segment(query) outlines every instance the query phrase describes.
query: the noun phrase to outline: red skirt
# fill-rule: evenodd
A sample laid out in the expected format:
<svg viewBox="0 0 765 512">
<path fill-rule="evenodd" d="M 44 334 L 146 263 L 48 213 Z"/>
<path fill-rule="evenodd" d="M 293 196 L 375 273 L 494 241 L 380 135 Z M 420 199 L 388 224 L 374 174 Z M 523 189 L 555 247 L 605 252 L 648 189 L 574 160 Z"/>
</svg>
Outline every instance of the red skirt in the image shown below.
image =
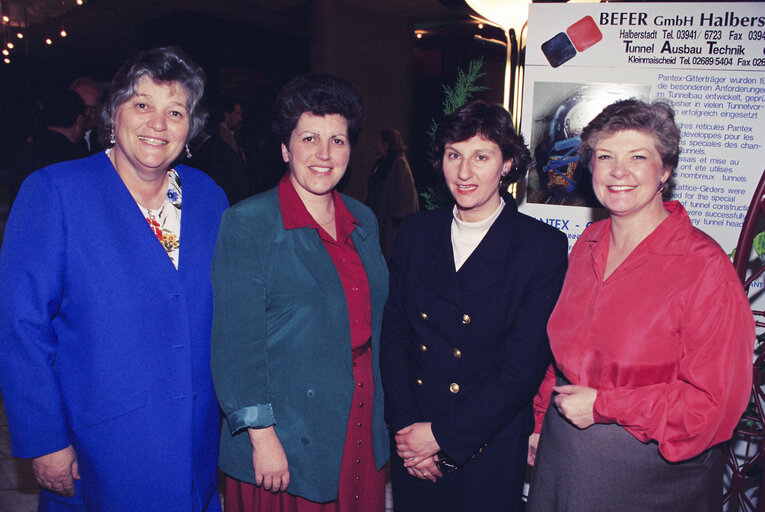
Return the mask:
<svg viewBox="0 0 765 512">
<path fill-rule="evenodd" d="M 227 476 L 225 481 L 224 498 L 225 512 L 383 512 L 385 504 L 385 470 L 376 471 L 372 439 L 373 391 L 374 387 L 371 363 L 371 351 L 368 350 L 353 360 L 354 376 L 356 382 L 344 445 L 340 474 L 337 500 L 324 503 L 317 503 L 289 493 L 289 486 L 285 492 L 272 493 L 252 484 L 240 481 Z"/>
</svg>

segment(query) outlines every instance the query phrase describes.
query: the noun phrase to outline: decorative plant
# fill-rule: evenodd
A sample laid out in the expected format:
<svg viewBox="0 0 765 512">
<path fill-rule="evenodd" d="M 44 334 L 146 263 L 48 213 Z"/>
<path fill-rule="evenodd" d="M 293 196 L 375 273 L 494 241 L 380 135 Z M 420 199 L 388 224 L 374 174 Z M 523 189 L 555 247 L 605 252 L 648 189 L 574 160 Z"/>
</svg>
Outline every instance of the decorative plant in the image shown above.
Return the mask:
<svg viewBox="0 0 765 512">
<path fill-rule="evenodd" d="M 447 116 L 469 101 L 472 96 L 487 89 L 488 87 L 477 85 L 477 81 L 486 74 L 480 71 L 484 63 L 482 58 L 469 61 L 467 72 L 459 68 L 457 72 L 457 77 L 453 86 L 444 85 L 442 89 L 444 96 L 442 107 L 442 113 Z M 424 200 L 426 209 L 435 209 L 451 202 L 451 196 L 443 184 L 439 182 L 438 186 L 429 186 L 420 193 Z M 433 141 L 438 124 L 434 119 L 428 132 L 430 140 Z"/>
</svg>

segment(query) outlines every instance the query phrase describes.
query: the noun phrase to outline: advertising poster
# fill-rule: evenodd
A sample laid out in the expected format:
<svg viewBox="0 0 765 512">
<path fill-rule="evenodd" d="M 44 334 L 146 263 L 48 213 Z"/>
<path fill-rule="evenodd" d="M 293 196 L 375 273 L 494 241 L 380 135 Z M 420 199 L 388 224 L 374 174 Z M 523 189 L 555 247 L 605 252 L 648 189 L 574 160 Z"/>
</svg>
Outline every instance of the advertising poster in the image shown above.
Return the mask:
<svg viewBox="0 0 765 512">
<path fill-rule="evenodd" d="M 646 100 L 664 98 L 673 104 L 682 134 L 680 161 L 664 197 L 681 201 L 696 226 L 715 238 L 728 254 L 734 249 L 752 195 L 765 166 L 765 3 L 697 3 L 531 4 L 529 17 L 521 130 L 537 162 L 517 192 L 521 211 L 565 231 L 571 247 L 587 224 L 607 216 L 593 194 L 587 163 L 578 161 L 576 150 L 582 128 L 607 105 L 619 99 L 634 97 Z"/>
</svg>

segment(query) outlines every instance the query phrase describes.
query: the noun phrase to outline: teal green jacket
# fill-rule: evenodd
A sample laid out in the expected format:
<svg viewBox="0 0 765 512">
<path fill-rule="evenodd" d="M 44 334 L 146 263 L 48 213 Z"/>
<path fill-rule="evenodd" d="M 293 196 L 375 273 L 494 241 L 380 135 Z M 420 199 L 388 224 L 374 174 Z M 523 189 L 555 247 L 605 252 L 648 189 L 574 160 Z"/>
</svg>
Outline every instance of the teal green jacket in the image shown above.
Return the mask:
<svg viewBox="0 0 765 512">
<path fill-rule="evenodd" d="M 219 465 L 225 473 L 239 480 L 253 483 L 252 449 L 247 432 L 248 427 L 261 428 L 273 425 L 286 453 L 290 474 L 289 493 L 322 503 L 336 499 L 346 430 L 355 383 L 352 367 L 350 333 L 346 300 L 340 278 L 315 229 L 311 228 L 284 229 L 277 192 L 276 188 L 245 200 L 224 212 L 213 260 L 214 308 L 211 363 L 215 390 L 225 418 L 221 436 Z M 388 291 L 388 272 L 378 241 L 378 229 L 374 214 L 360 202 L 343 195 L 342 199 L 358 222 L 351 236 L 366 271 L 370 287 L 374 389 L 373 436 L 376 465 L 380 469 L 388 459 L 388 438 L 383 416 L 383 395 L 379 367 L 379 348 L 382 314 Z"/>
</svg>

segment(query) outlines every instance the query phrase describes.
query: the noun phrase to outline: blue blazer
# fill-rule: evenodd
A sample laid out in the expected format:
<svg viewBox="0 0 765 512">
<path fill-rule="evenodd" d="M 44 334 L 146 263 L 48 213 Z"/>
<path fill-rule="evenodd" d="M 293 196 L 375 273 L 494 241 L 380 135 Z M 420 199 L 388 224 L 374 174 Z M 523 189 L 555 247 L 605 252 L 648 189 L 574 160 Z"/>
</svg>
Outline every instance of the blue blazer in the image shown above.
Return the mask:
<svg viewBox="0 0 765 512">
<path fill-rule="evenodd" d="M 346 431 L 355 384 L 351 355 L 350 329 L 345 295 L 339 275 L 316 230 L 309 227 L 285 230 L 280 211 L 277 187 L 239 203 L 224 213 L 213 263 L 213 282 L 215 297 L 212 345 L 212 370 L 215 389 L 226 420 L 221 434 L 220 467 L 225 473 L 239 480 L 254 483 L 252 448 L 246 429 L 273 426 L 285 450 L 290 472 L 289 493 L 319 502 L 336 500 Z M 379 369 L 379 342 L 383 309 L 388 291 L 387 268 L 379 246 L 376 220 L 371 210 L 352 198 L 340 195 L 358 223 L 351 236 L 366 272 L 370 288 L 374 393 L 372 432 L 376 465 L 380 469 L 388 459 L 388 438 L 383 416 L 383 394 Z"/>
<path fill-rule="evenodd" d="M 182 182 L 181 239 L 179 269 L 175 268 L 104 152 L 87 158 L 54 165 L 33 173 L 23 184 L 9 217 L 0 254 L 0 381 L 10 429 L 13 456 L 30 458 L 60 450 L 71 444 L 77 452 L 81 478 L 75 499 L 65 499 L 44 491 L 41 495 L 41 509 L 55 509 L 53 502 L 84 503 L 89 511 L 195 510 L 219 510 L 216 495 L 216 462 L 219 419 L 209 368 L 212 292 L 209 272 L 220 217 L 227 204 L 224 193 L 201 171 L 180 165 L 175 168 Z"/>
<path fill-rule="evenodd" d="M 510 201 L 472 254 L 459 271 L 455 271 L 451 238 L 452 208 L 447 208 L 415 214 L 407 218 L 400 227 L 390 267 L 390 296 L 385 309 L 381 353 L 381 367 L 386 396 L 386 417 L 392 433 L 415 422 L 431 422 L 434 436 L 444 452 L 459 464 L 465 464 L 480 447 L 493 439 L 529 435 L 533 428 L 532 400 L 551 358 L 545 327 L 561 288 L 567 263 L 567 241 L 562 232 L 518 212 L 514 201 Z"/>
</svg>

